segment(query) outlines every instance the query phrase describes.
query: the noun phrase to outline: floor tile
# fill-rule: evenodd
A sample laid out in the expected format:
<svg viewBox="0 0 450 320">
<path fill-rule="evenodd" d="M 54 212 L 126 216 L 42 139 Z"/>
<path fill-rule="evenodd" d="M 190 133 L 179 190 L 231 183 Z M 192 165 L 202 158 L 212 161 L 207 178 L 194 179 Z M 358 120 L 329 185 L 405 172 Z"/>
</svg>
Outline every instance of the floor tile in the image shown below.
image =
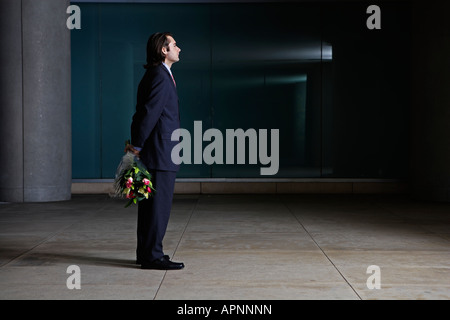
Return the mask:
<svg viewBox="0 0 450 320">
<path fill-rule="evenodd" d="M 180 272 L 168 272 L 156 298 L 161 299 L 258 299 L 307 299 L 309 291 L 312 299 L 328 298 L 345 299 L 356 299 L 357 296 L 329 261 L 325 258 L 321 252 L 296 251 L 270 252 L 226 251 L 184 251 L 180 250 L 176 255 L 177 259 L 183 260 L 186 265 L 185 269 Z"/>
</svg>

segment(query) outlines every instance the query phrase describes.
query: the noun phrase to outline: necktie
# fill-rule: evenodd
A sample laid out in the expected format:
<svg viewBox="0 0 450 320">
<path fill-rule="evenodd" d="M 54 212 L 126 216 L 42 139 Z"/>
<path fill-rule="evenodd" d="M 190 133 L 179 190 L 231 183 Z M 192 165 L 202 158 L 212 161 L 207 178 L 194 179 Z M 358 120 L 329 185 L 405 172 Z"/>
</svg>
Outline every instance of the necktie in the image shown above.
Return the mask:
<svg viewBox="0 0 450 320">
<path fill-rule="evenodd" d="M 175 86 L 176 86 L 176 83 L 172 74 L 171 75 L 171 76 Z"/>
</svg>

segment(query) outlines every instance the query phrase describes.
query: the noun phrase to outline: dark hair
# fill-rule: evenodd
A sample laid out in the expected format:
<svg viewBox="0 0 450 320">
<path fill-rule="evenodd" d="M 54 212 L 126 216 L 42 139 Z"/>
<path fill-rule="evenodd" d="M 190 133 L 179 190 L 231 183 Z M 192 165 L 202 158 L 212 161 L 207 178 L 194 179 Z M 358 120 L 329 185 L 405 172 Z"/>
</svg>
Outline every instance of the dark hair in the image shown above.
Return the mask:
<svg viewBox="0 0 450 320">
<path fill-rule="evenodd" d="M 147 64 L 143 68 L 148 69 L 149 67 L 158 65 L 165 60 L 165 56 L 162 52 L 162 48 L 165 47 L 169 50 L 169 41 L 167 37 L 173 35 L 169 32 L 158 32 L 151 35 L 148 40 L 147 45 Z"/>
</svg>

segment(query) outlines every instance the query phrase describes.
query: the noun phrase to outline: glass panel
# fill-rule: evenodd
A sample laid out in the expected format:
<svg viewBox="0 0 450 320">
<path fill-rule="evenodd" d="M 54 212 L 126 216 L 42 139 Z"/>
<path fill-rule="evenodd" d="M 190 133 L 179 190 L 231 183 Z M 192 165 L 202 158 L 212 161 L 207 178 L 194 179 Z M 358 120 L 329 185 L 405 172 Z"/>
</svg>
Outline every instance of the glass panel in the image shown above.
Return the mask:
<svg viewBox="0 0 450 320">
<path fill-rule="evenodd" d="M 358 3 L 328 4 L 323 7 L 323 43 L 332 46 L 332 60 L 323 62 L 323 107 L 324 111 L 323 126 L 323 177 L 368 178 L 406 178 L 408 173 L 408 150 L 410 90 L 410 13 L 408 5 L 404 3 L 384 3 L 381 7 L 381 30 L 369 30 L 366 25 L 366 21 L 369 16 L 366 12 L 367 4 Z"/>
<path fill-rule="evenodd" d="M 72 176 L 75 179 L 95 179 L 101 177 L 101 126 L 100 91 L 99 40 L 98 17 L 98 5 L 94 4 L 84 4 L 82 7 L 82 14 L 83 22 L 82 29 L 71 32 L 71 55 L 72 65 L 71 69 L 72 85 Z"/>
<path fill-rule="evenodd" d="M 101 124 L 102 132 L 102 178 L 112 178 L 123 151 L 124 141 L 129 138 L 131 119 L 135 109 L 137 87 L 145 70 L 143 66 L 146 62 L 146 45 L 148 37 L 153 33 L 159 31 L 166 31 L 168 25 L 182 51 L 180 55 L 180 63 L 173 64 L 172 71 L 177 83 L 177 87 L 180 100 L 181 127 L 192 130 L 193 119 L 210 122 L 210 72 L 209 63 L 210 59 L 208 18 L 209 10 L 207 6 L 184 5 L 141 5 L 118 4 L 114 5 L 102 5 L 100 10 L 101 32 L 102 37 L 100 42 L 101 60 L 101 107 L 102 120 Z M 183 165 L 178 176 L 209 177 L 209 168 L 205 166 Z"/>
<path fill-rule="evenodd" d="M 318 7 L 312 6 L 287 4 L 233 5 L 213 5 L 212 16 L 212 58 L 213 82 L 212 87 L 214 118 L 214 126 L 224 133 L 229 129 L 255 130 L 258 134 L 256 140 L 258 157 L 257 164 L 249 165 L 250 140 L 246 145 L 245 165 L 213 165 L 212 177 L 260 177 L 260 167 L 272 166 L 262 164 L 259 158 L 260 140 L 259 130 L 267 130 L 269 142 L 275 142 L 271 138 L 271 130 L 275 129 L 279 130 L 279 172 L 271 177 L 320 176 L 320 148 L 314 148 L 321 142 L 313 123 L 320 123 L 320 26 L 320 11 Z"/>
<path fill-rule="evenodd" d="M 177 84 L 180 101 L 181 127 L 187 129 L 194 140 L 194 124 L 200 125 L 200 153 L 195 156 L 201 159 L 200 164 L 183 164 L 177 177 L 261 177 L 261 168 L 275 164 L 273 154 L 270 164 L 264 164 L 259 143 L 267 131 L 268 157 L 273 143 L 271 130 L 279 129 L 279 169 L 275 177 L 405 178 L 408 173 L 408 136 L 410 84 L 410 10 L 408 4 L 392 2 L 382 4 L 382 30 L 370 30 L 366 27 L 367 5 L 362 3 L 324 3 L 181 4 L 129 3 L 78 4 L 82 11 L 82 30 L 72 30 L 72 118 L 73 140 L 73 178 L 112 178 L 123 151 L 124 141 L 129 138 L 131 118 L 135 108 L 137 86 L 144 72 L 147 38 L 154 32 L 171 30 L 181 49 L 181 61 L 172 67 Z M 212 127 L 223 136 L 222 164 L 206 164 L 204 157 L 213 142 L 203 141 L 203 134 Z M 234 140 L 232 164 L 227 164 L 227 128 L 236 134 L 238 129 L 252 136 L 253 146 L 247 139 L 243 150 L 237 151 L 238 140 Z M 236 164 L 239 158 L 245 164 Z M 212 151 L 211 156 L 221 156 Z"/>
</svg>

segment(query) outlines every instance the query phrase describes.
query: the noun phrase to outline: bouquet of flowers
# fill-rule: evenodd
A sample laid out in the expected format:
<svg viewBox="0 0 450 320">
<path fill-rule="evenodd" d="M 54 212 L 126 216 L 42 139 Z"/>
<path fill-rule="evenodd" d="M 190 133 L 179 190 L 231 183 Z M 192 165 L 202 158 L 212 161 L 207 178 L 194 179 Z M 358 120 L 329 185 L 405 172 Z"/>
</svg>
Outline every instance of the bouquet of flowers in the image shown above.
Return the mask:
<svg viewBox="0 0 450 320">
<path fill-rule="evenodd" d="M 115 195 L 119 197 L 124 197 L 129 200 L 125 206 L 126 208 L 132 204 L 136 204 L 143 199 L 148 199 L 148 197 L 153 195 L 154 190 L 151 179 L 151 175 L 148 171 L 143 163 L 131 152 L 127 152 L 123 157 L 117 169 L 114 184 Z"/>
</svg>

